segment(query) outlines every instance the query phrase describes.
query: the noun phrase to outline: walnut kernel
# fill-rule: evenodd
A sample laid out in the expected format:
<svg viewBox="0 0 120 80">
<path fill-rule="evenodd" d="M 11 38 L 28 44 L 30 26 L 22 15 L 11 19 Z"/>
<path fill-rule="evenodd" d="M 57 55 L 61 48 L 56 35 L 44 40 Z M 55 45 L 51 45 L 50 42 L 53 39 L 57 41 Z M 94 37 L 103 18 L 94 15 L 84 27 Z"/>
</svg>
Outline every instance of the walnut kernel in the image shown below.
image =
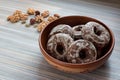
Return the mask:
<svg viewBox="0 0 120 80">
<path fill-rule="evenodd" d="M 49 16 L 48 19 L 49 22 L 53 22 L 54 20 L 59 19 L 57 17 Z"/>
<path fill-rule="evenodd" d="M 18 10 L 17 10 L 12 14 L 14 15 L 19 14 L 17 15 L 22 14 L 22 11 Z"/>
<path fill-rule="evenodd" d="M 35 17 L 35 21 L 38 23 L 42 22 L 44 20 L 42 16 L 38 15 Z"/>
<path fill-rule="evenodd" d="M 10 22 L 13 23 L 15 23 L 19 21 L 19 17 L 13 16 L 10 18 Z"/>
<path fill-rule="evenodd" d="M 42 14 L 41 12 L 41 16 L 43 16 L 43 18 L 47 18 L 49 15 L 50 14 L 48 10 L 44 11 Z"/>
<path fill-rule="evenodd" d="M 54 14 L 54 17 L 60 18 L 60 15 L 58 14 Z"/>
<path fill-rule="evenodd" d="M 23 20 L 21 21 L 26 20 L 28 19 L 28 14 L 20 14 L 20 20 Z"/>
<path fill-rule="evenodd" d="M 28 8 L 27 13 L 30 15 L 34 15 L 35 11 L 33 8 Z"/>
<path fill-rule="evenodd" d="M 9 20 L 14 16 L 11 15 L 7 17 L 7 21 L 11 21 Z"/>
<path fill-rule="evenodd" d="M 48 21 L 44 21 L 40 23 L 37 28 L 38 32 L 40 32 L 50 23 Z"/>
</svg>

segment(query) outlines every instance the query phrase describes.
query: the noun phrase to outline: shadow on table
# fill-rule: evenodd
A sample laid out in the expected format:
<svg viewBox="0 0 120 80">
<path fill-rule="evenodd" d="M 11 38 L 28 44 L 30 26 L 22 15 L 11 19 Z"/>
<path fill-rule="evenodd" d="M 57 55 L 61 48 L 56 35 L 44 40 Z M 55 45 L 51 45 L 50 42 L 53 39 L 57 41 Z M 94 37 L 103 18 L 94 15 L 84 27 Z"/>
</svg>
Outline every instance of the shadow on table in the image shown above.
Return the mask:
<svg viewBox="0 0 120 80">
<path fill-rule="evenodd" d="M 99 68 L 91 72 L 85 73 L 81 73 L 75 74 L 67 73 L 60 71 L 56 69 L 52 66 L 48 64 L 44 59 L 41 63 L 45 63 L 43 64 L 47 66 L 43 67 L 45 66 L 40 66 L 39 69 L 41 72 L 41 69 L 47 73 L 42 73 L 45 75 L 49 78 L 51 78 L 52 80 L 56 79 L 59 80 L 63 79 L 61 80 L 109 80 L 111 68 L 110 69 L 110 64 L 109 60 L 103 65 Z"/>
</svg>

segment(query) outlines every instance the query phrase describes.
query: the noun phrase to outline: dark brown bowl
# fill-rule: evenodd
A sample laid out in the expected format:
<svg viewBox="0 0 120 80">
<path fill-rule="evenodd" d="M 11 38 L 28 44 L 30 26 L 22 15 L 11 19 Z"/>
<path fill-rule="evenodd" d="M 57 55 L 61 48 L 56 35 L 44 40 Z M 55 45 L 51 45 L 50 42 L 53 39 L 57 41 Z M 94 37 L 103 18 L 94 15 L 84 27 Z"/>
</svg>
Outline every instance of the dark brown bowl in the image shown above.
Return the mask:
<svg viewBox="0 0 120 80">
<path fill-rule="evenodd" d="M 102 65 L 107 61 L 111 54 L 114 47 L 115 41 L 114 35 L 113 34 L 111 30 L 103 23 L 93 18 L 88 17 L 84 16 L 66 16 L 54 21 L 45 27 L 43 31 L 41 33 L 39 37 L 39 45 L 42 53 L 45 59 L 48 63 L 52 65 L 56 68 L 63 71 L 72 73 L 85 72 L 91 71 L 94 70 Z M 110 40 L 108 47 L 107 46 L 106 50 L 103 51 L 104 54 L 105 55 L 95 61 L 91 62 L 92 63 L 79 64 L 75 64 L 71 63 L 63 62 L 54 58 L 48 54 L 47 47 L 46 47 L 48 39 L 48 36 L 50 32 L 53 28 L 54 27 L 59 24 L 67 24 L 71 26 L 79 25 L 80 24 L 84 24 L 88 22 L 90 21 L 94 21 L 101 24 L 109 31 L 111 39 Z"/>
</svg>

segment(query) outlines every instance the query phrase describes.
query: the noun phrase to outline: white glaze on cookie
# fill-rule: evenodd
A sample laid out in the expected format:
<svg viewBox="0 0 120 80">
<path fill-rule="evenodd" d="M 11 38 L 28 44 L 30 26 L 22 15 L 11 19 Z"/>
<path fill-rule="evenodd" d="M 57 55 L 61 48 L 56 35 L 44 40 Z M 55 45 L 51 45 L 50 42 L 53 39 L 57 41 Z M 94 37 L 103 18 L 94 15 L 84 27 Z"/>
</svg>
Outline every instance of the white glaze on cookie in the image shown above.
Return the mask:
<svg viewBox="0 0 120 80">
<path fill-rule="evenodd" d="M 110 39 L 110 35 L 106 28 L 100 24 L 95 22 L 91 22 L 93 21 L 89 22 L 86 24 L 85 23 L 85 27 L 81 29 L 83 30 L 81 30 L 82 32 L 82 37 L 87 40 L 91 41 L 97 48 L 102 48 L 107 44 L 109 43 Z M 95 32 L 96 30 L 96 34 Z"/>
<path fill-rule="evenodd" d="M 69 48 L 68 47 L 68 51 L 66 55 L 67 61 L 71 63 L 88 63 L 93 61 L 96 60 L 97 56 L 97 54 L 95 46 L 89 41 L 81 39 L 80 39 L 78 40 L 77 40 L 71 44 Z M 86 52 L 82 53 L 83 55 L 83 57 L 80 56 L 80 54 L 83 50 Z"/>
<path fill-rule="evenodd" d="M 70 44 L 74 41 L 73 40 L 70 35 L 62 33 L 58 33 L 50 37 L 50 39 L 48 41 L 47 46 L 48 52 L 49 52 L 52 57 L 53 55 L 53 57 L 63 61 L 64 59 L 64 57 Z M 60 50 L 56 49 L 59 47 L 58 46 L 60 46 L 59 49 Z M 62 51 L 58 51 L 61 50 L 62 49 Z"/>
<path fill-rule="evenodd" d="M 65 24 L 62 24 L 55 26 L 50 33 L 50 37 L 51 36 L 58 33 L 62 33 L 69 34 L 72 38 L 73 36 L 73 31 L 71 27 L 71 26 Z"/>
<path fill-rule="evenodd" d="M 82 27 L 86 26 L 84 25 L 77 25 L 72 28 L 74 33 L 73 32 L 74 40 L 82 39 L 81 31 Z"/>
</svg>

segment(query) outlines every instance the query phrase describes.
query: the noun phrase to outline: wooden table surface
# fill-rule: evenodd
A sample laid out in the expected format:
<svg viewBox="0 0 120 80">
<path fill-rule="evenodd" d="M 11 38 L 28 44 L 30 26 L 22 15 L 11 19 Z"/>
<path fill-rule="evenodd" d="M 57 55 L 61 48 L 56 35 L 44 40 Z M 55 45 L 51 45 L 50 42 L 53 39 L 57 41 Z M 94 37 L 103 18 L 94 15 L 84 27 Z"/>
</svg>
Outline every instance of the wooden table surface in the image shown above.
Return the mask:
<svg viewBox="0 0 120 80">
<path fill-rule="evenodd" d="M 106 0 L 105 2 L 95 0 L 81 0 L 83 1 L 77 0 L 0 0 L 0 80 L 120 80 L 120 1 L 118 0 Z M 73 15 L 77 15 L 88 16 L 95 18 L 105 23 L 113 32 L 115 36 L 115 43 L 116 43 L 112 54 L 108 61 L 102 66 L 96 70 L 91 72 L 87 73 L 72 74 L 63 72 L 55 69 L 45 61 L 39 50 L 38 39 L 39 34 L 34 27 L 27 28 L 23 25 L 21 23 L 17 23 L 13 24 L 6 21 L 6 17 L 11 14 L 16 10 L 20 10 L 24 12 L 29 8 L 34 8 L 41 11 L 46 10 L 50 10 L 51 14 L 56 13 L 58 13 L 63 16 Z"/>
</svg>

